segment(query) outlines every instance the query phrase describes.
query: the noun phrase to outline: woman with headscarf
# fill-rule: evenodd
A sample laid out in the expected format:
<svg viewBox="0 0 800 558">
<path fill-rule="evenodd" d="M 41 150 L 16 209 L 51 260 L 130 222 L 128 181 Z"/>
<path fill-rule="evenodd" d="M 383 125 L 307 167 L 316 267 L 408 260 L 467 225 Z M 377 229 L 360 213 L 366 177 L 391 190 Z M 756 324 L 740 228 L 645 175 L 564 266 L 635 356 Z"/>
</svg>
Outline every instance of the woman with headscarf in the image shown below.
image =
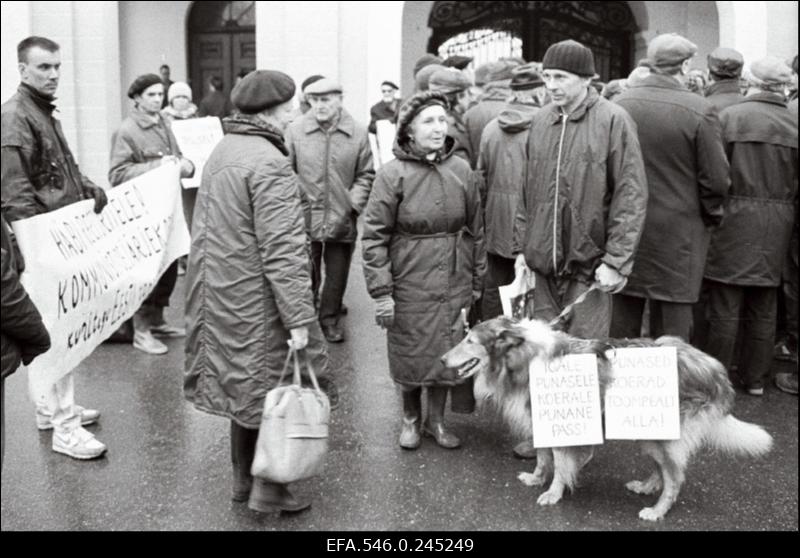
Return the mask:
<svg viewBox="0 0 800 558">
<path fill-rule="evenodd" d="M 444 427 L 444 412 L 448 388 L 459 383 L 454 372 L 443 367 L 439 357 L 463 339 L 467 313 L 472 303 L 479 297 L 486 264 L 480 199 L 475 177 L 466 161 L 453 155 L 455 142 L 448 134 L 448 100 L 442 92 L 429 91 L 415 94 L 400 109 L 394 160 L 378 171 L 365 212 L 363 243 L 364 272 L 369 293 L 376 301 L 376 322 L 387 330 L 390 375 L 403 393 L 403 418 L 399 444 L 406 449 L 418 449 L 422 433 L 433 437 L 441 447 L 458 448 L 461 440 Z M 423 386 L 427 389 L 428 415 L 423 426 L 421 412 L 421 394 Z"/>
</svg>

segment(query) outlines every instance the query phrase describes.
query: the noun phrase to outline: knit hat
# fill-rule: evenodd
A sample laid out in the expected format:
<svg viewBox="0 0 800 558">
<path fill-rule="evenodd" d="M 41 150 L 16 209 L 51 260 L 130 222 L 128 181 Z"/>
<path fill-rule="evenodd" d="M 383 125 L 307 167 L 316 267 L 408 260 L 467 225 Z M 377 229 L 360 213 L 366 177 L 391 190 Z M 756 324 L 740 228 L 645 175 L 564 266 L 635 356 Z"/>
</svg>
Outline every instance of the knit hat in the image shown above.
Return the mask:
<svg viewBox="0 0 800 558">
<path fill-rule="evenodd" d="M 295 95 L 295 84 L 291 77 L 281 71 L 267 70 L 256 70 L 246 75 L 234 88 L 231 94 L 231 102 L 244 114 L 255 114 L 290 100 Z"/>
<path fill-rule="evenodd" d="M 473 84 L 461 71 L 454 68 L 442 68 L 433 73 L 429 81 L 429 91 L 440 91 L 446 94 L 453 93 L 458 93 L 467 89 Z"/>
<path fill-rule="evenodd" d="M 511 90 L 529 90 L 544 85 L 544 83 L 538 71 L 537 72 L 538 65 L 534 63 L 531 63 L 513 68 L 510 86 Z"/>
<path fill-rule="evenodd" d="M 776 57 L 772 56 L 768 56 L 752 63 L 750 66 L 747 79 L 757 86 L 762 85 L 771 86 L 780 85 L 788 83 L 792 80 L 792 70 L 783 61 Z"/>
<path fill-rule="evenodd" d="M 168 102 L 172 103 L 173 98 L 181 96 L 186 97 L 190 102 L 192 99 L 192 92 L 190 87 L 187 83 L 183 82 L 175 82 L 169 87 L 168 96 Z"/>
<path fill-rule="evenodd" d="M 446 67 L 450 67 L 454 68 L 458 70 L 464 70 L 469 64 L 473 59 L 472 57 L 457 55 L 446 58 L 442 64 Z"/>
<path fill-rule="evenodd" d="M 447 99 L 444 93 L 440 91 L 423 91 L 415 94 L 406 101 L 400 108 L 398 112 L 397 127 L 397 135 L 398 143 L 404 142 L 408 136 L 408 127 L 418 113 L 430 106 L 438 105 L 444 107 L 447 111 L 448 104 Z"/>
<path fill-rule="evenodd" d="M 303 91 L 306 96 L 313 95 L 322 95 L 332 93 L 337 93 L 341 94 L 343 91 L 342 85 L 330 78 L 323 78 L 307 86 Z"/>
<path fill-rule="evenodd" d="M 324 78 L 324 76 L 320 75 L 312 75 L 307 78 L 302 82 L 301 87 L 301 92 L 305 92 L 306 88 L 310 85 Z"/>
<path fill-rule="evenodd" d="M 445 67 L 439 64 L 431 64 L 424 67 L 417 73 L 415 79 L 417 91 L 425 91 L 429 89 L 429 81 L 433 74 L 439 70 L 446 69 Z"/>
<path fill-rule="evenodd" d="M 680 65 L 684 61 L 692 57 L 697 51 L 697 46 L 693 43 L 684 37 L 675 33 L 661 34 L 656 37 L 649 43 L 647 51 L 647 59 L 649 64 L 657 68 L 667 68 Z"/>
<path fill-rule="evenodd" d="M 429 65 L 433 64 L 437 64 L 441 65 L 443 61 L 440 57 L 429 53 L 422 55 L 415 64 L 413 71 L 414 76 L 416 77 L 420 70 Z"/>
<path fill-rule="evenodd" d="M 151 73 L 138 76 L 130 86 L 127 93 L 128 97 L 132 99 L 143 92 L 144 90 L 153 85 L 163 83 L 160 76 Z"/>
<path fill-rule="evenodd" d="M 543 70 L 552 69 L 561 70 L 584 77 L 596 76 L 594 58 L 592 51 L 577 41 L 571 40 L 564 40 L 550 46 L 545 53 L 542 66 Z"/>
<path fill-rule="evenodd" d="M 716 77 L 726 79 L 732 79 L 740 77 L 742 72 L 743 60 L 742 54 L 735 50 L 730 48 L 718 47 L 707 56 L 708 71 Z"/>
</svg>

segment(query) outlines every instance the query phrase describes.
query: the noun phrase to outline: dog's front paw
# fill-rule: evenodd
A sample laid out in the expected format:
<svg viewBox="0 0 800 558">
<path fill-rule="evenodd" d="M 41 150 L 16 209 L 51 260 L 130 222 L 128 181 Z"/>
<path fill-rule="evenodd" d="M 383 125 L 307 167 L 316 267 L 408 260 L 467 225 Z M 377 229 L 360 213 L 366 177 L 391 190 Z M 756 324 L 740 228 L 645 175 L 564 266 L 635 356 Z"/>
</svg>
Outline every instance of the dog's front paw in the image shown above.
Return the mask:
<svg viewBox="0 0 800 558">
<path fill-rule="evenodd" d="M 664 515 L 651 506 L 647 508 L 643 508 L 639 513 L 639 517 L 644 520 L 649 521 L 659 521 L 663 519 Z"/>
<path fill-rule="evenodd" d="M 562 496 L 562 495 L 554 491 L 547 491 L 540 495 L 538 499 L 537 498 L 537 503 L 542 506 L 553 505 L 559 502 Z"/>
<path fill-rule="evenodd" d="M 651 495 L 658 491 L 661 488 L 655 483 L 644 481 L 632 480 L 634 481 L 627 482 L 625 486 L 628 490 L 637 494 L 644 495 Z"/>
<path fill-rule="evenodd" d="M 518 474 L 518 478 L 521 482 L 527 486 L 531 487 L 536 486 L 541 486 L 545 484 L 545 480 L 542 475 L 537 474 L 537 472 L 532 473 L 522 472 Z"/>
</svg>

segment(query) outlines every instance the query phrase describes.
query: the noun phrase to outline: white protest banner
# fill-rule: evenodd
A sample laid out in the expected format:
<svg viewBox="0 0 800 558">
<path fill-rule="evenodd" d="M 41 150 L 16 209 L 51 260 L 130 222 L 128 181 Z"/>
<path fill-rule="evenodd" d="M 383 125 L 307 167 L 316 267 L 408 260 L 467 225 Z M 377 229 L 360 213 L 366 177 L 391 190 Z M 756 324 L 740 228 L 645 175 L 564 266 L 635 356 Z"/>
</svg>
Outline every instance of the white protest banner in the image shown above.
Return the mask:
<svg viewBox="0 0 800 558">
<path fill-rule="evenodd" d="M 384 165 L 391 161 L 395 158 L 392 151 L 396 133 L 396 126 L 388 120 L 383 119 L 376 121 L 377 141 L 379 149 L 381 165 Z"/>
<path fill-rule="evenodd" d="M 200 184 L 204 165 L 213 150 L 224 136 L 219 117 L 205 117 L 182 120 L 173 120 L 171 127 L 183 156 L 190 160 L 194 164 L 195 170 L 193 177 L 182 179 L 183 188 L 198 188 Z"/>
<path fill-rule="evenodd" d="M 592 354 L 575 354 L 545 362 L 540 359 L 533 359 L 529 366 L 529 373 L 534 446 L 538 448 L 601 444 L 603 441 L 599 387 L 596 356 Z"/>
<path fill-rule="evenodd" d="M 605 431 L 607 439 L 669 440 L 680 439 L 680 421 L 678 387 L 677 354 L 675 347 L 649 347 L 645 348 L 621 348 L 606 352 L 612 364 L 612 380 L 605 391 Z"/>
<path fill-rule="evenodd" d="M 373 157 L 374 167 L 376 171 L 380 169 L 381 165 L 380 156 L 380 152 L 378 147 L 377 140 L 375 134 L 368 134 L 371 152 Z"/>
<path fill-rule="evenodd" d="M 85 200 L 51 212 L 14 222 L 13 228 L 26 265 L 21 280 L 40 313 L 51 337 L 51 348 L 28 366 L 31 390 L 34 397 L 41 397 L 43 390 L 72 370 L 139 308 L 163 272 L 178 257 L 189 252 L 190 239 L 183 214 L 179 182 L 179 164 L 175 162 L 158 168 L 107 191 L 109 202 L 100 215 L 93 212 L 94 200 Z"/>
<path fill-rule="evenodd" d="M 516 274 L 513 282 L 508 285 L 502 285 L 498 287 L 499 295 L 503 312 L 505 316 L 517 319 L 529 318 L 533 318 L 533 300 L 535 285 L 535 275 L 531 270 L 526 270 Z"/>
</svg>

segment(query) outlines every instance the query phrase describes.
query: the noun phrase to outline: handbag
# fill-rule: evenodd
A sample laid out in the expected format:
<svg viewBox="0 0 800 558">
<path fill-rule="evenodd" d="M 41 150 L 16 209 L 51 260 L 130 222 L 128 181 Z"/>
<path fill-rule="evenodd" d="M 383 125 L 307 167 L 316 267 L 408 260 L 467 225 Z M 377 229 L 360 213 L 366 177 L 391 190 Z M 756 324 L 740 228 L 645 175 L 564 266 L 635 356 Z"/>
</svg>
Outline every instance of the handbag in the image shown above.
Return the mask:
<svg viewBox="0 0 800 558">
<path fill-rule="evenodd" d="M 251 472 L 253 476 L 279 483 L 289 483 L 315 476 L 322 471 L 328 446 L 328 432 L 330 405 L 327 396 L 321 391 L 309 359 L 304 359 L 313 387 L 302 387 L 298 351 L 291 347 L 277 387 L 267 392 Z M 291 360 L 294 364 L 293 383 L 286 386 L 281 385 L 290 365 Z"/>
</svg>

